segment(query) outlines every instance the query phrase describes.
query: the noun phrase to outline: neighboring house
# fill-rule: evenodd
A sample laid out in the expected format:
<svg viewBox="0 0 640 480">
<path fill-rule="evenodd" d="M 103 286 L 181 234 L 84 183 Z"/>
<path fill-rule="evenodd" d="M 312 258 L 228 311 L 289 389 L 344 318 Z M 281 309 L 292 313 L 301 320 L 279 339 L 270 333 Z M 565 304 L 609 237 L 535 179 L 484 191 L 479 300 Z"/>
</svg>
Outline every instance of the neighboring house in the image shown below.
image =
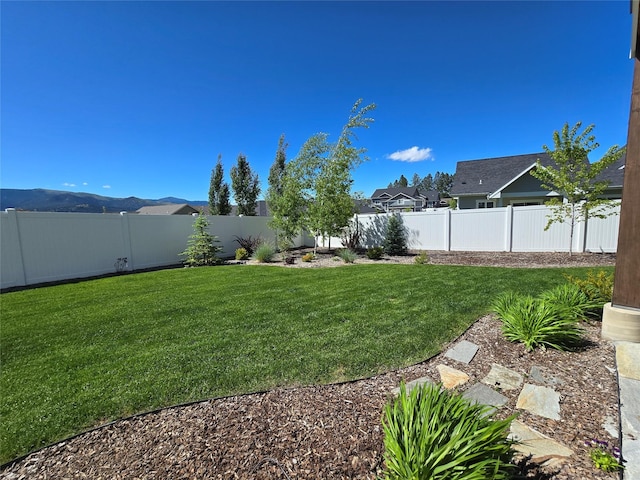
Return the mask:
<svg viewBox="0 0 640 480">
<path fill-rule="evenodd" d="M 386 212 L 401 211 L 421 211 L 427 202 L 427 198 L 420 192 L 417 187 L 401 187 L 399 188 L 393 188 L 377 189 L 373 194 L 371 198 L 371 206 Z"/>
<path fill-rule="evenodd" d="M 164 204 L 166 205 L 152 206 L 147 206 L 139 208 L 136 213 L 143 215 L 187 215 L 198 214 L 199 210 L 187 204 Z"/>
<path fill-rule="evenodd" d="M 538 153 L 458 162 L 450 195 L 457 200 L 457 209 L 489 208 L 511 206 L 541 205 L 553 197 L 561 197 L 560 193 L 545 189 L 541 186 L 541 182 L 529 173 L 535 166 L 538 159 L 543 166 L 553 165 L 553 160 L 546 152 Z M 606 170 L 599 176 L 597 180 L 609 180 L 610 184 L 605 194 L 605 198 L 616 199 L 621 198 L 625 155 L 620 160 Z"/>
</svg>

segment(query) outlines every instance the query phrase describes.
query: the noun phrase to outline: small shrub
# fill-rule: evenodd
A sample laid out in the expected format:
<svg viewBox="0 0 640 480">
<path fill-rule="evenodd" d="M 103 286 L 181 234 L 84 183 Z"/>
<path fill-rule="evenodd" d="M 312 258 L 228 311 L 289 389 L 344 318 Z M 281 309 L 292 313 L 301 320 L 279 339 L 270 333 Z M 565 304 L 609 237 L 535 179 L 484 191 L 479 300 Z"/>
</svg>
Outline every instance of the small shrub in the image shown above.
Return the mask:
<svg viewBox="0 0 640 480">
<path fill-rule="evenodd" d="M 419 264 L 424 264 L 428 263 L 429 258 L 428 257 L 428 253 L 423 251 L 414 257 L 414 263 Z"/>
<path fill-rule="evenodd" d="M 567 315 L 571 315 L 580 320 L 586 320 L 588 316 L 596 316 L 595 312 L 602 308 L 602 304 L 589 299 L 589 298 L 576 284 L 570 284 L 559 285 L 559 286 L 551 290 L 546 291 L 541 295 L 541 299 L 550 303 L 560 309 L 565 310 Z"/>
<path fill-rule="evenodd" d="M 252 238 L 252 236 L 244 237 L 235 236 L 235 240 L 240 246 L 246 250 L 249 257 L 253 255 L 258 246 L 263 243 L 262 239 L 260 237 Z"/>
<path fill-rule="evenodd" d="M 565 308 L 559 307 L 548 301 L 540 298 L 536 299 L 528 295 L 517 295 L 510 292 L 501 296 L 495 301 L 492 310 L 496 312 L 502 322 L 502 333 L 508 341 L 523 343 L 529 352 L 540 346 L 546 346 L 560 350 L 565 350 L 579 342 L 583 333 L 575 316 L 568 314 Z"/>
<path fill-rule="evenodd" d="M 247 260 L 250 256 L 246 249 L 241 247 L 241 248 L 236 249 L 235 254 L 235 259 L 238 260 Z"/>
<path fill-rule="evenodd" d="M 336 254 L 339 258 L 343 260 L 344 263 L 354 263 L 357 258 L 357 254 L 353 251 L 349 249 L 340 249 Z"/>
<path fill-rule="evenodd" d="M 384 251 L 383 247 L 377 246 L 376 247 L 372 247 L 367 249 L 366 254 L 367 257 L 372 260 L 377 260 L 381 259 L 384 253 Z"/>
<path fill-rule="evenodd" d="M 265 263 L 270 262 L 273 258 L 275 254 L 275 247 L 267 242 L 263 242 L 256 249 L 253 256 L 257 261 L 261 263 Z"/>
<path fill-rule="evenodd" d="M 471 404 L 458 393 L 447 391 L 436 385 L 425 385 L 415 388 L 408 395 L 402 383 L 399 397 L 385 406 L 383 420 L 386 472 L 385 479 L 405 480 L 457 479 L 461 480 L 484 479 L 508 479 L 514 470 L 512 446 L 515 442 L 506 438 L 513 416 L 503 420 L 496 420 L 489 407 L 478 404 Z"/>
<path fill-rule="evenodd" d="M 302 256 L 302 261 L 305 262 L 310 262 L 316 258 L 313 252 L 309 252 Z"/>
<path fill-rule="evenodd" d="M 569 282 L 575 285 L 591 300 L 598 302 L 602 306 L 606 303 L 611 302 L 613 292 L 614 274 L 607 274 L 605 271 L 601 270 L 596 272 L 590 270 L 587 274 L 587 278 L 583 279 L 567 275 L 565 276 Z"/>
<path fill-rule="evenodd" d="M 396 215 L 389 216 L 386 233 L 383 245 L 384 251 L 387 255 L 405 255 L 407 250 L 407 246 L 406 233 L 400 216 Z"/>
</svg>

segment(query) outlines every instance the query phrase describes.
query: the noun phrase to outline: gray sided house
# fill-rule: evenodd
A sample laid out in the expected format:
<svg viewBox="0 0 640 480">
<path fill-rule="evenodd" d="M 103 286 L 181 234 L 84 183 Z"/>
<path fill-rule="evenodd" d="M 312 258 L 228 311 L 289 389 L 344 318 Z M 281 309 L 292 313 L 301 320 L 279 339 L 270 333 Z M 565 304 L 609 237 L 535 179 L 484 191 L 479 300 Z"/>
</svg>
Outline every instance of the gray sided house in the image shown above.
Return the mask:
<svg viewBox="0 0 640 480">
<path fill-rule="evenodd" d="M 458 162 L 451 192 L 451 196 L 457 200 L 457 209 L 466 209 L 504 207 L 509 205 L 516 206 L 539 205 L 554 197 L 562 197 L 560 193 L 543 189 L 541 182 L 530 174 L 538 159 L 543 166 L 553 165 L 553 161 L 546 152 L 538 153 Z M 607 180 L 611 183 L 604 197 L 611 199 L 620 199 L 622 194 L 622 182 L 624 170 L 625 155 L 621 159 L 602 173 L 597 180 Z"/>
<path fill-rule="evenodd" d="M 371 206 L 379 210 L 387 212 L 410 211 L 422 211 L 423 208 L 431 208 L 439 206 L 440 197 L 438 192 L 434 191 L 424 192 L 420 192 L 417 187 L 401 187 L 397 188 L 391 188 L 377 189 L 371 197 Z"/>
</svg>

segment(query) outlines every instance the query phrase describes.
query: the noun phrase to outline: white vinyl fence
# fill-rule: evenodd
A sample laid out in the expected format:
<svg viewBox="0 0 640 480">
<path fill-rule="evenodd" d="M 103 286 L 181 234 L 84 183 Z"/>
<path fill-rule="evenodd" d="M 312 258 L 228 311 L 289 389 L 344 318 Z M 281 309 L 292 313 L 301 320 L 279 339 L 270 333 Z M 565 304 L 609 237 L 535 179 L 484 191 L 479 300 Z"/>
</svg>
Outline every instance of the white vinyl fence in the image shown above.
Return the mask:
<svg viewBox="0 0 640 480">
<path fill-rule="evenodd" d="M 503 208 L 458 210 L 440 209 L 422 212 L 408 212 L 400 214 L 408 239 L 408 247 L 412 250 L 477 251 L 532 252 L 569 252 L 570 227 L 569 223 L 555 223 L 545 232 L 549 207 L 543 206 L 507 207 Z M 619 205 L 613 210 L 615 214 L 605 219 L 590 219 L 586 222 L 577 222 L 575 226 L 572 251 L 577 252 L 616 252 L 617 246 L 619 219 Z M 388 218 L 387 214 L 357 215 L 363 245 L 368 247 L 382 245 Z M 331 248 L 343 246 L 339 238 L 330 238 Z M 326 247 L 329 243 L 329 239 L 319 237 L 319 244 Z"/>
<path fill-rule="evenodd" d="M 101 275 L 123 270 L 130 271 L 180 264 L 180 252 L 185 250 L 196 217 L 179 215 L 91 214 L 8 211 L 0 213 L 0 287 L 6 288 Z M 458 210 L 440 209 L 432 211 L 401 214 L 410 250 L 539 252 L 569 251 L 569 224 L 554 224 L 548 231 L 544 231 L 548 209 L 544 206 L 529 206 L 488 209 Z M 267 217 L 208 216 L 211 233 L 217 236 L 223 249 L 221 256 L 232 257 L 238 245 L 234 238 L 252 236 L 275 241 L 275 233 L 267 226 Z M 619 214 L 604 219 L 594 219 L 576 224 L 573 252 L 615 252 L 617 247 Z M 381 245 L 384 238 L 388 215 L 357 215 L 363 246 Z M 295 240 L 295 246 L 313 246 L 313 238 L 303 235 Z M 340 239 L 331 238 L 331 248 L 341 247 Z M 320 245 L 328 245 L 328 239 L 320 238 Z"/>
<path fill-rule="evenodd" d="M 0 214 L 0 288 L 6 288 L 101 275 L 124 270 L 128 271 L 174 265 L 181 263 L 180 253 L 187 247 L 188 237 L 192 234 L 195 217 L 179 215 L 93 214 L 37 212 L 18 212 L 11 209 Z M 275 234 L 268 226 L 266 217 L 209 216 L 210 232 L 217 236 L 223 249 L 221 257 L 233 257 L 238 244 L 234 237 L 258 237 L 275 242 Z M 314 243 L 305 237 L 299 237 L 295 246 Z"/>
</svg>

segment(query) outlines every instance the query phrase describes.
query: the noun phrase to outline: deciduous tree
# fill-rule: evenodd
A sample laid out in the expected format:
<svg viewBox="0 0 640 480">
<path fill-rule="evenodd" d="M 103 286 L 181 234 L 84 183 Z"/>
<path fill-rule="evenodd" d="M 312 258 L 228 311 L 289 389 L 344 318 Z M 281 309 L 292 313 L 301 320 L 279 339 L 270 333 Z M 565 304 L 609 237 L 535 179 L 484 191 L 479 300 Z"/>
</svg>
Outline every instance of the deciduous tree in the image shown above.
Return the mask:
<svg viewBox="0 0 640 480">
<path fill-rule="evenodd" d="M 598 176 L 609 166 L 617 161 L 624 154 L 624 149 L 615 145 L 609 148 L 599 161 L 590 164 L 588 154 L 599 147 L 592 132 L 595 127 L 592 123 L 579 133 L 582 123 L 578 122 L 571 129 L 566 122 L 561 132 L 555 131 L 553 135 L 554 147 L 552 151 L 546 144 L 543 148 L 553 160 L 555 165 L 543 166 L 538 159 L 535 169 L 531 170 L 531 175 L 540 180 L 543 188 L 558 193 L 559 197 L 555 197 L 545 203 L 552 208 L 545 229 L 548 230 L 553 223 L 569 221 L 570 235 L 569 254 L 572 255 L 573 240 L 575 224 L 588 217 L 604 218 L 614 213 L 611 208 L 614 202 L 601 198 L 609 183 L 608 181 L 597 181 Z"/>
<path fill-rule="evenodd" d="M 253 173 L 245 156 L 241 152 L 237 159 L 237 165 L 231 168 L 232 187 L 234 194 L 234 198 L 238 207 L 238 214 L 248 216 L 256 216 L 257 199 L 260 189 L 258 175 Z"/>
<path fill-rule="evenodd" d="M 212 171 L 211 175 L 208 199 L 209 207 L 209 211 L 211 215 L 228 215 L 231 211 L 231 207 L 229 201 L 229 191 L 228 184 L 223 181 L 223 168 L 221 158 L 219 154 L 216 166 Z"/>
</svg>

